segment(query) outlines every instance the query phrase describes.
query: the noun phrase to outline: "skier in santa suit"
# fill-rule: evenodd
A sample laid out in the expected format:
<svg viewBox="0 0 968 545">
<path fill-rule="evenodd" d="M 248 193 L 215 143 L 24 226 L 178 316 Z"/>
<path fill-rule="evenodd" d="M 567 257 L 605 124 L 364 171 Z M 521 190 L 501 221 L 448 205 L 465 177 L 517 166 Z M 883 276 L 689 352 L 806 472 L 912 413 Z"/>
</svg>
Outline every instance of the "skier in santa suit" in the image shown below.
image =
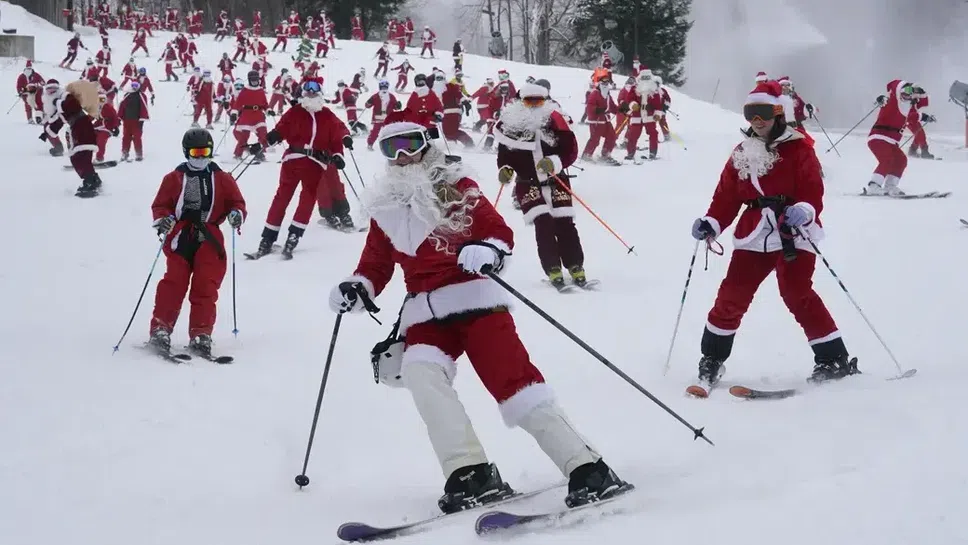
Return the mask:
<svg viewBox="0 0 968 545">
<path fill-rule="evenodd" d="M 99 94 L 100 104 L 99 118 L 95 120 L 94 124 L 98 149 L 95 158 L 96 163 L 104 161 L 106 146 L 110 137 L 120 135 L 120 120 L 112 102 L 102 90 Z"/>
<path fill-rule="evenodd" d="M 232 102 L 230 114 L 230 121 L 234 129 L 234 135 L 237 141 L 234 156 L 237 160 L 241 158 L 251 132 L 255 132 L 259 143 L 264 148 L 268 146 L 266 139 L 266 115 L 275 115 L 274 111 L 268 109 L 268 103 L 265 91 L 262 87 L 262 77 L 257 71 L 248 71 L 246 86 L 236 94 Z M 264 155 L 261 150 L 256 156 L 259 161 L 265 160 Z"/>
<path fill-rule="evenodd" d="M 570 423 L 515 330 L 507 292 L 483 273 L 488 271 L 501 272 L 513 247 L 513 233 L 474 181 L 465 175 L 460 161 L 452 161 L 432 143 L 424 119 L 407 110 L 390 115 L 379 136 L 378 147 L 388 162 L 386 173 L 360 195 L 363 208 L 371 220 L 366 242 L 354 274 L 331 289 L 330 308 L 335 312 L 363 311 L 389 284 L 397 264 L 401 265 L 408 294 L 400 314 L 399 335 L 405 339 L 401 357 L 383 358 L 376 373 L 385 384 L 407 388 L 425 425 L 446 482 L 437 506 L 446 514 L 510 497 L 514 491 L 501 477 L 495 464 L 490 463 L 453 386 L 457 360 L 465 353 L 477 374 L 496 402 L 506 425 L 525 429 L 569 480 L 566 504 L 572 506 L 607 498 L 632 486 L 620 480 L 585 438 Z"/>
<path fill-rule="evenodd" d="M 268 212 L 260 243 L 256 254 L 259 258 L 272 252 L 273 243 L 277 240 L 286 209 L 299 185 L 302 189 L 282 252 L 284 257 L 289 258 L 309 224 L 317 197 L 318 184 L 327 168 L 342 170 L 345 166 L 343 155 L 343 137 L 348 133 L 343 123 L 326 105 L 321 86 L 316 81 L 308 81 L 302 85 L 298 103 L 283 114 L 274 128 L 264 138 L 267 145 L 275 145 L 285 140 L 288 146 L 283 154 L 279 185 Z M 257 143 L 248 147 L 251 154 L 262 155 L 264 144 Z M 348 205 L 344 215 L 349 216 Z"/>
<path fill-rule="evenodd" d="M 612 87 L 611 79 L 607 77 L 601 77 L 596 82 L 596 88 L 587 95 L 585 111 L 588 124 L 590 125 L 589 138 L 582 154 L 583 159 L 589 161 L 593 160 L 593 155 L 601 140 L 604 139 L 601 157 L 601 162 L 606 164 L 615 165 L 620 165 L 611 155 L 616 143 L 616 132 L 607 115 L 617 113 L 618 109 L 610 95 Z"/>
<path fill-rule="evenodd" d="M 197 125 L 202 111 L 206 116 L 206 129 L 212 130 L 212 124 L 214 89 L 215 84 L 212 79 L 211 70 L 205 69 L 202 73 L 200 80 L 194 90 L 193 95 L 194 110 L 193 115 L 193 123 Z"/>
<path fill-rule="evenodd" d="M 41 139 L 46 141 L 49 135 L 48 131 L 56 135 L 64 125 L 69 126 L 70 146 L 68 153 L 72 165 L 83 184 L 77 188 L 76 195 L 84 198 L 96 196 L 100 189 L 102 182 L 94 168 L 92 159 L 98 148 L 94 125 L 94 120 L 99 114 L 98 84 L 85 80 L 77 80 L 62 88 L 58 86 L 56 92 L 44 94 L 44 109 L 50 120 L 49 125 L 41 135 Z"/>
<path fill-rule="evenodd" d="M 43 109 L 42 99 L 45 82 L 43 76 L 33 70 L 32 61 L 27 60 L 26 65 L 23 71 L 18 77 L 16 85 L 17 91 L 23 102 L 28 123 L 39 123 L 41 118 L 40 113 Z M 34 109 L 39 113 L 34 116 Z"/>
<path fill-rule="evenodd" d="M 896 79 L 886 84 L 887 94 L 878 96 L 876 100 L 880 110 L 868 138 L 868 147 L 877 159 L 878 163 L 864 192 L 868 194 L 881 195 L 904 195 L 898 186 L 907 165 L 907 157 L 900 147 L 901 140 L 910 105 L 917 100 L 916 93 L 921 88 L 912 83 Z"/>
<path fill-rule="evenodd" d="M 148 101 L 144 92 L 144 87 L 137 81 L 128 82 L 127 90 L 118 107 L 118 115 L 121 120 L 122 128 L 122 146 L 121 161 L 128 161 L 129 151 L 133 143 L 137 161 L 143 160 L 143 144 L 142 139 L 144 122 L 149 120 Z"/>
<path fill-rule="evenodd" d="M 747 138 L 734 149 L 723 170 L 706 215 L 695 220 L 691 231 L 694 238 L 711 242 L 739 216 L 734 232 L 734 253 L 712 309 L 709 313 L 701 344 L 702 357 L 699 363 L 699 395 L 705 395 L 720 379 L 725 369 L 723 363 L 730 355 L 736 332 L 759 286 L 770 273 L 775 271 L 781 298 L 802 328 L 814 353 L 813 382 L 841 378 L 858 372 L 856 358 L 850 359 L 839 329 L 812 284 L 817 257 L 803 233 L 814 242 L 820 241 L 824 234 L 821 221 L 824 187 L 818 158 L 802 134 L 786 126 L 780 100 L 781 88 L 776 82 L 759 83 L 746 99 L 743 113 L 752 126 L 745 132 Z"/>
<path fill-rule="evenodd" d="M 649 159 L 652 160 L 656 158 L 658 149 L 658 127 L 665 116 L 665 102 L 659 78 L 655 78 L 651 82 L 645 81 L 642 85 L 638 86 L 640 96 L 644 98 L 644 104 L 642 104 L 644 124 L 646 133 L 649 138 Z"/>
<path fill-rule="evenodd" d="M 436 93 L 431 92 L 428 79 L 424 74 L 417 74 L 414 78 L 415 89 L 411 94 L 404 109 L 427 115 L 422 117 L 425 121 L 429 123 L 428 127 L 443 120 L 443 106 Z"/>
<path fill-rule="evenodd" d="M 516 176 L 514 192 L 526 223 L 534 226 L 539 259 L 543 270 L 554 287 L 565 287 L 562 264 L 576 285 L 583 286 L 587 283 L 582 245 L 574 221 L 574 210 L 571 195 L 561 184 L 570 185 L 569 177 L 562 171 L 577 160 L 578 152 L 577 139 L 563 116 L 548 99 L 548 89 L 530 82 L 520 89 L 521 100 L 507 105 L 494 130 L 498 146 L 497 163 L 499 167 L 498 178 L 500 183 L 507 184 Z"/>
<path fill-rule="evenodd" d="M 372 150 L 381 129 L 388 114 L 389 113 L 400 109 L 401 105 L 398 99 L 386 89 L 381 89 L 367 99 L 364 105 L 365 108 L 372 108 L 372 126 L 369 134 L 367 138 L 367 146 L 368 150 Z"/>
<path fill-rule="evenodd" d="M 361 25 L 359 17 L 354 15 L 351 19 L 351 35 L 353 40 L 361 41 L 364 40 L 364 34 Z"/>
<path fill-rule="evenodd" d="M 441 123 L 441 127 L 444 138 L 448 140 L 455 140 L 463 144 L 467 148 L 473 148 L 475 143 L 466 132 L 460 128 L 463 109 L 461 104 L 465 100 L 462 84 L 455 82 L 446 83 L 441 95 L 443 119 Z"/>
<path fill-rule="evenodd" d="M 188 330 L 191 351 L 203 356 L 211 356 L 212 336 L 216 320 L 218 291 L 226 272 L 227 259 L 223 234 L 219 226 L 227 219 L 232 229 L 239 230 L 247 214 L 245 201 L 234 178 L 212 161 L 214 143 L 211 134 L 206 129 L 192 128 L 183 135 L 182 146 L 186 161 L 164 176 L 152 205 L 153 227 L 159 235 L 165 235 L 164 252 L 167 259 L 166 273 L 157 286 L 154 309 L 150 325 L 150 345 L 162 352 L 169 352 L 170 336 L 179 316 L 186 292 L 191 305 Z"/>
<path fill-rule="evenodd" d="M 783 92 L 781 96 L 781 102 L 784 109 L 785 119 L 787 126 L 794 129 L 803 134 L 808 143 L 812 146 L 815 144 L 814 139 L 807 133 L 805 127 L 801 124 L 806 117 L 804 113 L 805 106 L 804 102 L 795 91 L 791 81 L 788 76 L 782 76 L 776 80 L 780 85 Z"/>
<path fill-rule="evenodd" d="M 436 36 L 429 26 L 425 26 L 421 36 L 422 40 L 422 49 L 420 55 L 422 59 L 429 50 L 430 58 L 436 58 L 433 50 L 433 46 L 436 40 Z"/>
<path fill-rule="evenodd" d="M 928 144 L 923 124 L 935 122 L 936 118 L 932 115 L 919 111 L 929 105 L 929 100 L 928 96 L 923 89 L 916 88 L 912 97 L 911 106 L 907 114 L 907 127 L 913 135 L 911 146 L 908 151 L 908 155 L 912 157 L 917 157 L 934 160 L 935 156 L 928 151 Z"/>
</svg>

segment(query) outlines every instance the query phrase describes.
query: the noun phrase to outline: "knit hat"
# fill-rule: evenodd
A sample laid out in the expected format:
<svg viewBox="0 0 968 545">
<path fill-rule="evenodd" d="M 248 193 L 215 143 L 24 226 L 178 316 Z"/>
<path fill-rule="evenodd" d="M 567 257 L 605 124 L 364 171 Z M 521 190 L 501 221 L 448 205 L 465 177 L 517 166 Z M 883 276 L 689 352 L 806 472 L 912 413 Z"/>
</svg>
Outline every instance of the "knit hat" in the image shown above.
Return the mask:
<svg viewBox="0 0 968 545">
<path fill-rule="evenodd" d="M 768 77 L 766 73 L 762 71 L 761 71 L 757 73 L 755 80 L 758 83 L 764 82 L 768 81 Z"/>
<path fill-rule="evenodd" d="M 782 91 L 779 84 L 774 81 L 760 82 L 756 86 L 748 95 L 744 104 L 768 104 L 776 106 L 781 106 L 780 98 Z"/>
</svg>

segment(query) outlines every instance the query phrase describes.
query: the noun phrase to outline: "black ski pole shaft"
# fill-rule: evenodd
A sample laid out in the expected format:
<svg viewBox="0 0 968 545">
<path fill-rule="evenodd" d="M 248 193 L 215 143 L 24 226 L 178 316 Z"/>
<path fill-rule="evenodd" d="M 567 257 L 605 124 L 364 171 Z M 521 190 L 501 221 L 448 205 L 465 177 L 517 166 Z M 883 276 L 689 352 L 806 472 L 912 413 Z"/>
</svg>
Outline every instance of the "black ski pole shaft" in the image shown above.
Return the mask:
<svg viewBox="0 0 968 545">
<path fill-rule="evenodd" d="M 344 170 L 339 171 L 343 174 L 344 178 L 351 189 L 358 202 L 359 202 L 359 196 L 348 175 L 347 176 Z"/>
<path fill-rule="evenodd" d="M 366 187 L 364 182 L 356 160 L 352 149 L 349 149 L 349 154 L 354 165 L 356 171 L 361 182 L 361 186 L 365 189 Z"/>
<path fill-rule="evenodd" d="M 837 274 L 814 242 L 807 233 L 800 229 L 797 229 L 798 233 L 810 244 L 817 256 L 821 258 L 825 266 L 833 277 L 837 282 L 849 300 L 853 305 L 895 364 L 900 374 L 896 378 L 907 378 L 914 375 L 918 370 L 913 368 L 905 371 L 894 354 L 850 293 L 843 282 Z"/>
<path fill-rule="evenodd" d="M 693 270 L 698 253 L 700 241 L 696 240 L 695 246 L 689 266 L 685 283 L 671 341 L 664 366 L 663 375 L 667 374 L 670 367 L 671 359 L 684 307 L 690 283 Z"/>
<path fill-rule="evenodd" d="M 836 149 L 836 145 L 838 144 L 870 116 L 873 112 L 877 110 L 880 106 L 876 104 L 867 114 L 850 129 L 843 135 L 839 138 L 837 142 L 833 143 L 831 147 L 824 153 L 829 153 L 832 149 Z"/>
<path fill-rule="evenodd" d="M 343 314 L 339 313 L 336 318 L 327 357 L 325 364 L 316 404 L 306 451 L 301 473 L 295 477 L 295 482 L 301 489 L 309 484 L 310 481 L 306 473 L 319 417 L 322 402 L 327 382 L 336 343 Z"/>
<path fill-rule="evenodd" d="M 815 112 L 812 115 L 815 120 L 828 141 L 832 146 L 835 152 L 840 159 L 841 155 L 834 145 L 833 141 L 829 136 L 818 117 Z"/>
<path fill-rule="evenodd" d="M 233 130 L 238 121 L 238 117 L 235 122 L 230 123 L 230 124 L 223 133 L 222 137 L 216 146 L 213 151 L 213 157 L 220 148 L 223 142 L 225 141 L 227 134 Z"/>
<path fill-rule="evenodd" d="M 908 143 L 924 130 L 925 125 L 926 124 L 922 123 L 920 128 L 900 144 L 899 147 L 901 148 L 905 147 Z"/>
<path fill-rule="evenodd" d="M 135 307 L 124 331 L 116 344 L 113 348 L 112 354 L 118 351 L 121 343 L 129 331 L 138 310 L 145 294 L 148 285 L 164 248 L 166 237 L 163 237 L 159 246 L 157 252 L 146 280 Z"/>
<path fill-rule="evenodd" d="M 233 227 L 232 232 L 232 302 L 233 324 L 233 335 L 237 337 L 239 331 L 237 325 L 237 315 L 236 292 L 236 231 Z"/>
<path fill-rule="evenodd" d="M 484 273 L 547 321 L 632 386 L 693 432 L 695 440 L 701 438 L 712 446 L 714 443 L 703 434 L 704 428 L 696 428 L 628 375 L 591 347 L 580 338 L 562 325 L 534 303 L 503 280 L 489 267 L 485 267 Z"/>
</svg>

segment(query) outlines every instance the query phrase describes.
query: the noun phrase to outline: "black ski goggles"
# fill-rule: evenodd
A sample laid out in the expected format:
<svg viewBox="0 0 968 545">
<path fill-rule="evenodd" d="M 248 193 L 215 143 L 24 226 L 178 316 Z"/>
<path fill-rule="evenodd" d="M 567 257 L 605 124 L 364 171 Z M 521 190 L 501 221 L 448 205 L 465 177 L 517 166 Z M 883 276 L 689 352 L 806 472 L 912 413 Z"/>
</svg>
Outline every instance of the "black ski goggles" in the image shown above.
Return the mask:
<svg viewBox="0 0 968 545">
<path fill-rule="evenodd" d="M 752 122 L 758 119 L 761 121 L 769 121 L 774 119 L 779 113 L 779 107 L 771 104 L 764 104 L 756 103 L 754 104 L 748 104 L 744 105 L 743 113 L 745 118 L 748 122 Z"/>
</svg>

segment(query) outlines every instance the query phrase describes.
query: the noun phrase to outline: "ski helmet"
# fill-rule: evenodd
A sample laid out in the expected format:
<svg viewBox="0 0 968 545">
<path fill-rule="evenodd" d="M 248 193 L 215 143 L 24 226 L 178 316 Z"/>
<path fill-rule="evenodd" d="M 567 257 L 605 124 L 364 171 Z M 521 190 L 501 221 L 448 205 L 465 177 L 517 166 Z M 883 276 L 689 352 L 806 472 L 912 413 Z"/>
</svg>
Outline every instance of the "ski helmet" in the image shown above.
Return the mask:
<svg viewBox="0 0 968 545">
<path fill-rule="evenodd" d="M 206 158 L 210 158 L 214 145 L 214 141 L 212 136 L 208 130 L 201 128 L 192 128 L 185 132 L 182 141 L 183 152 L 187 160 L 201 157 L 191 157 L 190 150 L 197 149 L 208 149 Z"/>
<path fill-rule="evenodd" d="M 250 86 L 255 87 L 259 86 L 261 82 L 261 77 L 258 71 L 250 70 L 247 75 L 247 81 Z"/>
<path fill-rule="evenodd" d="M 424 86 L 427 84 L 426 79 L 426 75 L 421 73 L 414 75 L 414 85 L 419 87 L 420 86 Z"/>
<path fill-rule="evenodd" d="M 545 79 L 538 79 L 534 81 L 534 84 L 538 85 L 547 89 L 550 94 L 551 86 L 551 85 L 549 81 Z"/>
</svg>

